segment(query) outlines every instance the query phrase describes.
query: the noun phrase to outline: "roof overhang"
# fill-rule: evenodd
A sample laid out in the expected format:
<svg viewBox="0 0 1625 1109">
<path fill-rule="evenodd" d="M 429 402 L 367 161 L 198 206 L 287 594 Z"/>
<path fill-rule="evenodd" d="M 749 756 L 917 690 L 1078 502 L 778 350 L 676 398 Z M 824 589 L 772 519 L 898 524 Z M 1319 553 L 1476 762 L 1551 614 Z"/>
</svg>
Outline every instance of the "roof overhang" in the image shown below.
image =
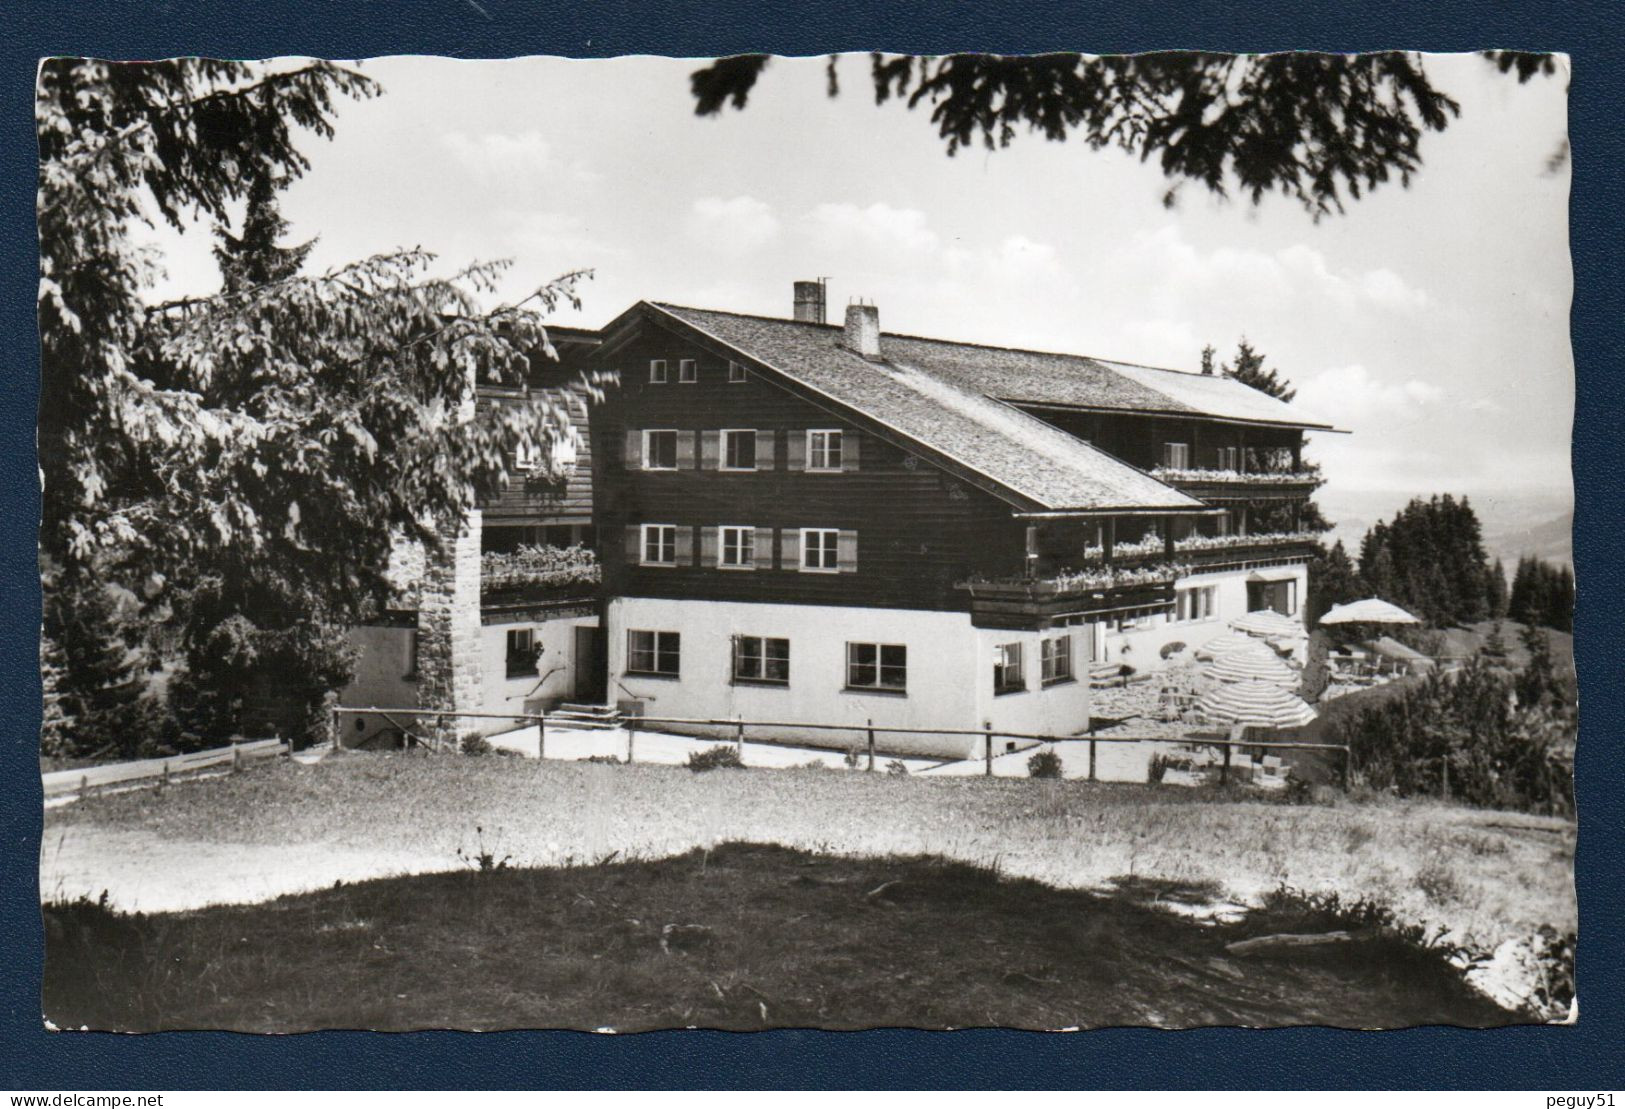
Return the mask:
<svg viewBox="0 0 1625 1109">
<path fill-rule="evenodd" d="M 1038 520 L 1047 519 L 1098 518 L 1128 516 L 1161 517 L 1173 516 L 1182 517 L 1205 517 L 1225 514 L 1228 510 L 1221 507 L 1171 508 L 1161 507 L 1126 506 L 1122 507 L 1087 508 L 1021 511 L 1011 514 L 1017 518 Z"/>
<path fill-rule="evenodd" d="M 1297 571 L 1291 567 L 1272 567 L 1255 570 L 1249 574 L 1247 580 L 1251 582 L 1275 582 L 1293 580 L 1298 576 Z"/>
<path fill-rule="evenodd" d="M 1195 419 L 1231 425 L 1341 434 L 1350 434 L 1349 430 L 1309 421 L 1297 422 L 1254 420 L 1213 415 L 1190 409 L 1158 409 L 1138 407 L 1098 406 L 1064 403 L 1007 397 L 1000 397 L 1007 403 L 1019 408 L 1107 415 L 1138 416 L 1171 419 Z"/>
</svg>

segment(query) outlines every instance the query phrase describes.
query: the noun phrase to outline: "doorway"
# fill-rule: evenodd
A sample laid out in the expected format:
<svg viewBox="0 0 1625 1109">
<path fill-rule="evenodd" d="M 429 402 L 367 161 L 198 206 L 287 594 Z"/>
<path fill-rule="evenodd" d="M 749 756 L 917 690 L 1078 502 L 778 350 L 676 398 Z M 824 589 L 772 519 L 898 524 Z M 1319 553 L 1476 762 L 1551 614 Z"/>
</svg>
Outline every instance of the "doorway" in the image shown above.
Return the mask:
<svg viewBox="0 0 1625 1109">
<path fill-rule="evenodd" d="M 599 626 L 577 626 L 574 630 L 574 648 L 573 669 L 574 679 L 573 700 L 588 704 L 603 704 L 607 698 L 607 666 L 604 629 Z"/>
</svg>

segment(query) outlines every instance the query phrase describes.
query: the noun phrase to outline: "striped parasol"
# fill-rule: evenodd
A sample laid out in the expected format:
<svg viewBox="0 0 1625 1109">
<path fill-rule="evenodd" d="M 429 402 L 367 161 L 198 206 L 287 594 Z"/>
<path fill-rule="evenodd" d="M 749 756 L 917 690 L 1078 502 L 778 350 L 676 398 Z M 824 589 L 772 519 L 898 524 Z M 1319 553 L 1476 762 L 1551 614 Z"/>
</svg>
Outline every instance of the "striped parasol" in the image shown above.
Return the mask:
<svg viewBox="0 0 1625 1109">
<path fill-rule="evenodd" d="M 1206 661 L 1214 659 L 1231 650 L 1256 645 L 1258 640 L 1242 632 L 1230 631 L 1214 637 L 1199 646 L 1195 653 L 1197 658 Z"/>
<path fill-rule="evenodd" d="M 1300 679 L 1298 673 L 1280 659 L 1273 650 L 1254 639 L 1249 645 L 1235 648 L 1220 655 L 1208 668 L 1208 674 L 1219 681 L 1229 683 L 1263 680 L 1288 689 L 1296 687 Z"/>
<path fill-rule="evenodd" d="M 1292 727 L 1309 723 L 1317 717 L 1315 711 L 1298 697 L 1267 681 L 1253 679 L 1242 682 L 1219 684 L 1199 701 L 1200 710 L 1211 720 L 1237 725 L 1276 728 Z"/>
<path fill-rule="evenodd" d="M 1400 607 L 1378 598 L 1368 598 L 1347 604 L 1335 606 L 1320 619 L 1321 625 L 1347 623 L 1418 624 L 1421 620 Z"/>
<path fill-rule="evenodd" d="M 1260 637 L 1287 637 L 1302 638 L 1307 636 L 1307 631 L 1301 620 L 1267 609 L 1247 613 L 1231 621 L 1230 626 L 1236 630 Z"/>
</svg>

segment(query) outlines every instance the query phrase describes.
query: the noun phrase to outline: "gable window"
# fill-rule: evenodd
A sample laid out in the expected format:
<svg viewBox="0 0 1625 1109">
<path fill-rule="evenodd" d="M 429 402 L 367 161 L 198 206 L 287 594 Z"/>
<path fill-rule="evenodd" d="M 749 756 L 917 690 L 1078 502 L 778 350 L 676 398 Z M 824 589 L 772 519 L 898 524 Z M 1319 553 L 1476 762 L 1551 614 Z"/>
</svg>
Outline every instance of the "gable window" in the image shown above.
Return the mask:
<svg viewBox="0 0 1625 1109">
<path fill-rule="evenodd" d="M 735 636 L 733 640 L 733 678 L 737 681 L 789 685 L 789 639 L 749 636 Z"/>
<path fill-rule="evenodd" d="M 1024 672 L 1022 643 L 1012 643 L 999 646 L 996 650 L 994 670 L 994 693 L 999 694 L 1019 692 L 1026 690 Z"/>
<path fill-rule="evenodd" d="M 505 660 L 506 678 L 534 677 L 537 672 L 538 646 L 535 641 L 534 629 L 529 628 L 507 630 L 506 637 Z"/>
<path fill-rule="evenodd" d="M 753 429 L 724 429 L 722 433 L 723 447 L 722 470 L 751 471 L 756 469 L 757 457 L 757 431 Z"/>
<path fill-rule="evenodd" d="M 1174 621 L 1179 623 L 1211 620 L 1216 614 L 1216 586 L 1202 586 L 1177 590 Z"/>
<path fill-rule="evenodd" d="M 668 381 L 668 362 L 663 359 L 650 360 L 650 368 L 649 379 L 650 383 L 663 384 Z"/>
<path fill-rule="evenodd" d="M 1041 684 L 1048 685 L 1074 679 L 1072 648 L 1072 638 L 1070 633 L 1055 637 L 1045 638 L 1041 643 Z"/>
<path fill-rule="evenodd" d="M 678 379 L 679 383 L 697 383 L 697 362 L 693 359 L 683 359 L 679 361 Z"/>
<path fill-rule="evenodd" d="M 900 692 L 906 691 L 907 671 L 907 647 L 903 645 L 848 642 L 847 647 L 847 685 L 848 689 Z"/>
<path fill-rule="evenodd" d="M 674 430 L 648 430 L 644 433 L 643 452 L 643 469 L 648 470 L 674 470 L 678 468 L 678 432 Z"/>
<path fill-rule="evenodd" d="M 678 677 L 680 666 L 680 633 L 666 631 L 628 630 L 627 673 L 653 676 Z"/>
<path fill-rule="evenodd" d="M 809 571 L 837 572 L 839 568 L 839 531 L 835 529 L 801 529 L 801 569 Z"/>
<path fill-rule="evenodd" d="M 1164 442 L 1163 448 L 1162 466 L 1173 469 L 1185 469 L 1190 467 L 1190 451 L 1188 443 Z"/>
<path fill-rule="evenodd" d="M 676 564 L 676 537 L 677 529 L 674 525 L 656 524 L 644 524 L 642 528 L 642 564 L 647 565 L 657 565 L 672 566 Z"/>
<path fill-rule="evenodd" d="M 744 364 L 733 361 L 728 362 L 728 383 L 744 383 L 747 379 L 747 370 Z"/>
<path fill-rule="evenodd" d="M 843 454 L 842 432 L 838 430 L 810 430 L 807 434 L 807 470 L 812 471 L 840 471 L 843 467 Z"/>
<path fill-rule="evenodd" d="M 754 567 L 754 546 L 755 528 L 744 526 L 725 526 L 721 528 L 720 565 L 725 567 L 750 569 Z"/>
</svg>

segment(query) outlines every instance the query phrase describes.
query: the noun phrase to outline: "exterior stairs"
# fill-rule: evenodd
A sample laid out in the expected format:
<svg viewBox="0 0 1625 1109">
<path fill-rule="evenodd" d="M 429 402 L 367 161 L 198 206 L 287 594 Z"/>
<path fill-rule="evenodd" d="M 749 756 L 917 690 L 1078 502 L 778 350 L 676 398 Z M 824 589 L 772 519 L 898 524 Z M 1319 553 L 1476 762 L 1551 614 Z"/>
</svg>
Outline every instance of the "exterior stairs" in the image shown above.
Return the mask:
<svg viewBox="0 0 1625 1109">
<path fill-rule="evenodd" d="M 623 719 L 621 712 L 615 706 L 572 703 L 566 702 L 547 715 L 547 722 L 551 725 L 574 729 L 589 730 L 611 730 L 621 727 Z"/>
</svg>

